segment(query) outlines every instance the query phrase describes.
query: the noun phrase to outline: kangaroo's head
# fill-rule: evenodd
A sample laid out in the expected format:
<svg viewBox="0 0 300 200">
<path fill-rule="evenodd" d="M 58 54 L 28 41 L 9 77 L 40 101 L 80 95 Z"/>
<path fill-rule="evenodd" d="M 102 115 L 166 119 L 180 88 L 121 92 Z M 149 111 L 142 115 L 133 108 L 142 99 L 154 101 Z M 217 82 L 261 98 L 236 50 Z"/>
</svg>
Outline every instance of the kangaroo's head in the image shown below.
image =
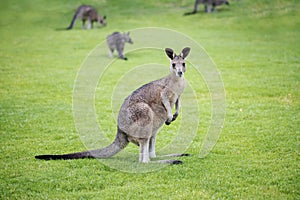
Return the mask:
<svg viewBox="0 0 300 200">
<path fill-rule="evenodd" d="M 104 26 L 106 26 L 106 16 L 101 17 L 100 15 L 98 18 L 98 22 Z"/>
<path fill-rule="evenodd" d="M 172 49 L 168 48 L 165 49 L 166 54 L 170 59 L 170 69 L 171 73 L 173 73 L 178 77 L 183 77 L 186 70 L 185 59 L 188 55 L 190 51 L 190 49 L 189 47 L 185 47 L 181 52 L 179 55 L 176 55 Z"/>
<path fill-rule="evenodd" d="M 133 44 L 133 42 L 130 36 L 130 32 L 126 33 L 123 33 L 123 38 L 125 41 L 126 42 L 132 44 Z"/>
</svg>

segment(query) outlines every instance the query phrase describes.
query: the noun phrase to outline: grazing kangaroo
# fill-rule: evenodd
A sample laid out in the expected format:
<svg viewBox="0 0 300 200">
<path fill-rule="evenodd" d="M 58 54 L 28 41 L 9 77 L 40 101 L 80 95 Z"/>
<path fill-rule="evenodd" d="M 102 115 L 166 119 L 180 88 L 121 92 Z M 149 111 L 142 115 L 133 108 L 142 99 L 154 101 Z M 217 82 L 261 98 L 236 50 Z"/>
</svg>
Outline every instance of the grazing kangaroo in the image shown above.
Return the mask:
<svg viewBox="0 0 300 200">
<path fill-rule="evenodd" d="M 126 60 L 128 60 L 127 59 L 124 54 L 124 51 L 125 43 L 128 43 L 133 44 L 133 42 L 129 35 L 129 32 L 127 33 L 114 32 L 114 33 L 108 36 L 107 37 L 106 41 L 110 51 L 110 55 L 111 59 L 113 57 L 113 53 L 115 49 L 117 50 L 119 57 L 120 58 Z"/>
<path fill-rule="evenodd" d="M 164 124 L 168 125 L 176 119 L 179 113 L 180 97 L 186 86 L 186 82 L 184 76 L 186 70 L 185 59 L 188 55 L 191 49 L 186 46 L 179 55 L 176 55 L 172 49 L 166 48 L 165 51 L 170 60 L 170 75 L 142 86 L 136 90 L 129 96 L 125 99 L 119 111 L 116 137 L 112 144 L 104 148 L 90 151 L 67 154 L 59 155 L 41 155 L 35 156 L 35 158 L 47 160 L 66 159 L 95 158 L 106 158 L 111 157 L 116 154 L 124 148 L 131 142 L 139 146 L 140 149 L 139 162 L 146 163 L 150 162 L 150 158 L 156 158 L 155 147 L 155 142 L 157 133 L 160 127 Z M 178 160 L 160 160 L 159 163 L 179 164 L 183 162 Z M 185 156 L 189 154 L 173 154 L 169 156 Z M 174 115 L 172 113 L 172 108 L 175 104 L 176 111 Z"/>
<path fill-rule="evenodd" d="M 194 14 L 198 12 L 198 8 L 200 3 L 204 4 L 204 12 L 208 12 L 209 13 L 214 11 L 216 6 L 219 6 L 224 4 L 229 5 L 229 2 L 226 0 L 196 0 L 194 5 L 194 9 L 193 12 L 185 13 L 185 15 L 187 15 Z"/>
<path fill-rule="evenodd" d="M 93 28 L 93 22 L 98 22 L 98 23 L 103 25 L 106 26 L 106 20 L 105 22 L 106 16 L 103 17 L 103 18 L 97 13 L 96 9 L 89 5 L 80 5 L 74 15 L 70 25 L 67 29 L 68 30 L 72 29 L 75 23 L 77 18 L 81 18 L 82 22 L 82 27 L 84 30 L 85 26 L 85 21 L 88 21 L 88 24 L 87 29 Z"/>
</svg>

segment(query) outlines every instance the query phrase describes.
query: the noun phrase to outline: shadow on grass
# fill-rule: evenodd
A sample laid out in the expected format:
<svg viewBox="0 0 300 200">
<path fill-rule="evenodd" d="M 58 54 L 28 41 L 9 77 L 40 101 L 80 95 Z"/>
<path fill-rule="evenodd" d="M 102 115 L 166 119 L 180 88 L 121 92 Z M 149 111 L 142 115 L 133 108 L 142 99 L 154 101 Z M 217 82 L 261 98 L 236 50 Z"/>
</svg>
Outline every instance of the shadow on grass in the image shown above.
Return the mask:
<svg viewBox="0 0 300 200">
<path fill-rule="evenodd" d="M 58 31 L 69 31 L 69 29 L 65 28 L 56 28 L 53 30 Z"/>
</svg>

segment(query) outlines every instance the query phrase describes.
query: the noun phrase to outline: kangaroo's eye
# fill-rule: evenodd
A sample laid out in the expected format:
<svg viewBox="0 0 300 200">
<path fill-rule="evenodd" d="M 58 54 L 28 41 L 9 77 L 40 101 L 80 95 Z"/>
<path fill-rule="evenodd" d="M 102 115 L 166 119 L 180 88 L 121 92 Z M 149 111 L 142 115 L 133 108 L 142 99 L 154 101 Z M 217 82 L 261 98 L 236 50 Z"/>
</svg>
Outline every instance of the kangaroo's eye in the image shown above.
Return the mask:
<svg viewBox="0 0 300 200">
<path fill-rule="evenodd" d="M 172 63 L 172 67 L 175 68 L 176 64 L 174 63 Z"/>
<path fill-rule="evenodd" d="M 185 67 L 185 63 L 182 63 L 182 66 Z"/>
</svg>

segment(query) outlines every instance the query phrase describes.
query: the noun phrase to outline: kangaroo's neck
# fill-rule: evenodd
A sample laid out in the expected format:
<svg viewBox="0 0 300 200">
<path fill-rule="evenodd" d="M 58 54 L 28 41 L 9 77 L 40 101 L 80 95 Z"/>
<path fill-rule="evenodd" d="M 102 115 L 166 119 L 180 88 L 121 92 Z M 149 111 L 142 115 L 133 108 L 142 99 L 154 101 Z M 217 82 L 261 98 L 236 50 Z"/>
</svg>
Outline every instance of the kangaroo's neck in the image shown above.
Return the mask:
<svg viewBox="0 0 300 200">
<path fill-rule="evenodd" d="M 179 77 L 174 74 L 171 74 L 166 77 L 166 81 L 168 88 L 169 88 L 173 91 L 179 95 L 182 93 L 186 86 L 186 81 L 184 77 L 185 76 Z"/>
</svg>

